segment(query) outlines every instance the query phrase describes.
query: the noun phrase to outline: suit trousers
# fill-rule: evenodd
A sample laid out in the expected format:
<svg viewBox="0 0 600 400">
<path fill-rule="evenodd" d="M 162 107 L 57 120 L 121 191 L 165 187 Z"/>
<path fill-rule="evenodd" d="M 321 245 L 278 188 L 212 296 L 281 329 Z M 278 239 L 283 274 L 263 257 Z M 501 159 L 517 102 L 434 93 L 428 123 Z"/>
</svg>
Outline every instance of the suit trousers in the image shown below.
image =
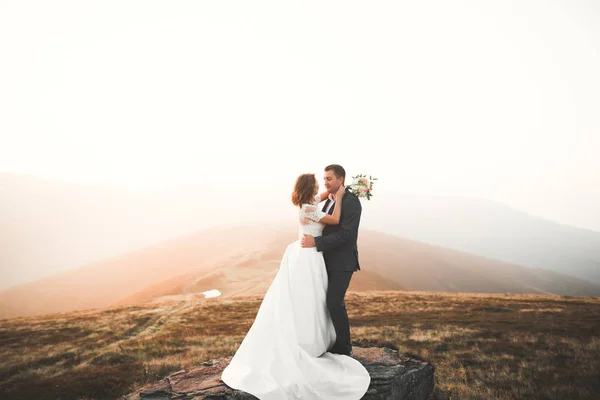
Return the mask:
<svg viewBox="0 0 600 400">
<path fill-rule="evenodd" d="M 352 349 L 350 337 L 350 331 L 349 322 L 344 299 L 347 290 L 354 271 L 332 270 L 328 270 L 328 286 L 326 298 L 327 307 L 329 311 L 336 333 L 336 342 L 329 352 L 349 355 Z"/>
</svg>

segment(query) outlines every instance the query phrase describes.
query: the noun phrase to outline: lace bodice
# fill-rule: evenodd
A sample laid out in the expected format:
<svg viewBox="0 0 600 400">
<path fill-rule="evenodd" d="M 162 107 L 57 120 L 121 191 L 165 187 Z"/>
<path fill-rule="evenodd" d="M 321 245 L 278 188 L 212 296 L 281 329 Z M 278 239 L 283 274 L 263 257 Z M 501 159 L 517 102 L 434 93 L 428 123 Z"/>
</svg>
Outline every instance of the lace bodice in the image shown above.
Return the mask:
<svg viewBox="0 0 600 400">
<path fill-rule="evenodd" d="M 318 208 L 319 195 L 316 195 L 313 204 L 303 204 L 299 211 L 299 237 L 301 238 L 305 233 L 314 236 L 321 236 L 324 228 L 326 225 L 318 221 L 327 214 Z"/>
</svg>

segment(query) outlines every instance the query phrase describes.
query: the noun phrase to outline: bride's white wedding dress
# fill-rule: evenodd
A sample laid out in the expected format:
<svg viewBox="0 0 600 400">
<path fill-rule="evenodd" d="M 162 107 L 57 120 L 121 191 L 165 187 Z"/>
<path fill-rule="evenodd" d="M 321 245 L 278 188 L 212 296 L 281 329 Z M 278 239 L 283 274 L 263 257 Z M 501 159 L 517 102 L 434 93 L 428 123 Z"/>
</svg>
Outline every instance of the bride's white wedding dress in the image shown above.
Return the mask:
<svg viewBox="0 0 600 400">
<path fill-rule="evenodd" d="M 326 352 L 335 343 L 336 334 L 326 306 L 326 294 L 328 283 L 326 268 L 322 254 L 314 248 L 302 248 L 299 239 L 287 246 L 278 271 L 262 302 L 254 322 L 230 363 L 223 372 L 221 378 L 229 387 L 247 392 L 262 400 L 302 399 L 344 400 L 361 399 L 370 385 L 370 377 L 363 365 L 351 357 Z M 319 221 L 326 214 L 317 208 L 315 204 L 304 204 L 299 213 L 299 233 L 320 236 L 324 227 Z"/>
</svg>

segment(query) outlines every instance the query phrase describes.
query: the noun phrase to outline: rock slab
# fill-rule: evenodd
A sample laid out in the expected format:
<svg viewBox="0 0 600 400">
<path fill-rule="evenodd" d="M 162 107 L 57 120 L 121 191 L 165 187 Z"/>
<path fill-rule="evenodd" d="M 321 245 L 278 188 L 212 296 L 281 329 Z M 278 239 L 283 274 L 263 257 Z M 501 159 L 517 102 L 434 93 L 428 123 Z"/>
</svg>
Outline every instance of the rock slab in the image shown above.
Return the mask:
<svg viewBox="0 0 600 400">
<path fill-rule="evenodd" d="M 429 363 L 401 356 L 397 351 L 386 348 L 367 348 L 353 347 L 354 358 L 361 362 L 368 371 L 371 377 L 370 386 L 363 400 L 390 400 L 394 399 L 411 400 L 427 400 L 434 387 L 434 367 Z M 169 400 L 173 399 L 190 400 L 257 400 L 252 395 L 227 387 L 220 379 L 223 369 L 230 363 L 231 357 L 213 360 L 189 371 L 182 370 L 174 373 L 154 384 L 142 388 L 128 395 L 121 397 L 121 400 Z"/>
</svg>

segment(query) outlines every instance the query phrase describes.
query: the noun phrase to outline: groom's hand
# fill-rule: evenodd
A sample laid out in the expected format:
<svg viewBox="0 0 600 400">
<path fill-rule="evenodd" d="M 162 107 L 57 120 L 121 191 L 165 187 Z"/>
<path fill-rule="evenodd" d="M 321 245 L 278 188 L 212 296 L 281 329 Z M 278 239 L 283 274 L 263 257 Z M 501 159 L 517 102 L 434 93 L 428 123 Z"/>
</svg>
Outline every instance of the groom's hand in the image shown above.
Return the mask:
<svg viewBox="0 0 600 400">
<path fill-rule="evenodd" d="M 315 241 L 313 236 L 307 234 L 303 234 L 303 236 L 301 240 L 301 247 L 306 248 L 314 247 L 316 246 Z"/>
</svg>

